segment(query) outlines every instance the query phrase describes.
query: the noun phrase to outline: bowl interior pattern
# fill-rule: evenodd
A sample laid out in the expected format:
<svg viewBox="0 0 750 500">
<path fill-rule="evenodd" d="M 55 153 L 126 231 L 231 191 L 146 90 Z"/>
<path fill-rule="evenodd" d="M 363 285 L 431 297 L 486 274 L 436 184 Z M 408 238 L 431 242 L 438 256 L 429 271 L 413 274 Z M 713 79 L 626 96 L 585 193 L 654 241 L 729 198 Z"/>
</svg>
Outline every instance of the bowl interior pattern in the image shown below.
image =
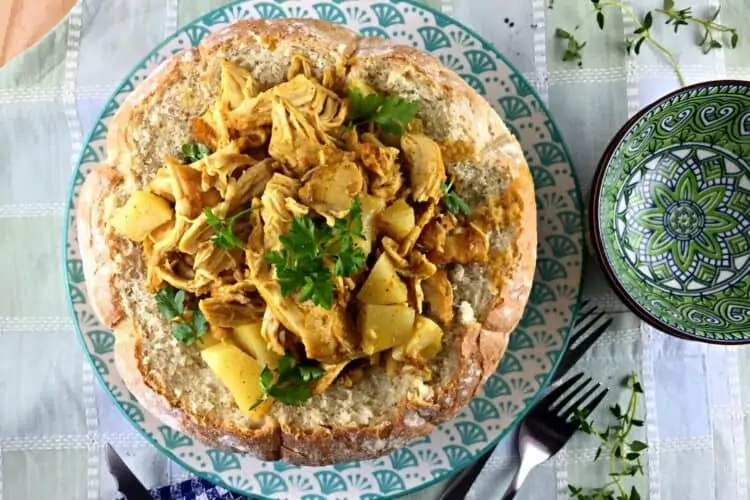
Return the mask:
<svg viewBox="0 0 750 500">
<path fill-rule="evenodd" d="M 626 131 L 608 159 L 599 189 L 597 219 L 605 264 L 622 290 L 650 321 L 672 333 L 715 342 L 750 342 L 750 145 L 750 86 L 741 82 L 699 85 L 670 96 L 650 108 Z"/>
</svg>

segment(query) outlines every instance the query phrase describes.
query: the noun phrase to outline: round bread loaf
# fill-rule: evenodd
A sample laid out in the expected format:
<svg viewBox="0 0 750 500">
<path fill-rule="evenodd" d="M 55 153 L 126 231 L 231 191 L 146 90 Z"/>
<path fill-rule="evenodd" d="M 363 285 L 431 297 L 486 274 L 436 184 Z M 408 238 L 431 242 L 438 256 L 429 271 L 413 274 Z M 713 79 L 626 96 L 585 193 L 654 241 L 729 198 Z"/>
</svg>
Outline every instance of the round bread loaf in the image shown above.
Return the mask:
<svg viewBox="0 0 750 500">
<path fill-rule="evenodd" d="M 167 424 L 216 447 L 250 453 L 264 460 L 283 460 L 294 464 L 319 465 L 378 457 L 429 433 L 464 407 L 494 371 L 522 314 L 532 285 L 536 255 L 536 216 L 532 178 L 521 148 L 492 107 L 466 83 L 428 54 L 378 38 L 362 38 L 346 28 L 315 20 L 241 21 L 205 38 L 198 47 L 178 53 L 163 64 L 126 99 L 111 122 L 107 143 L 107 161 L 88 174 L 80 198 L 77 227 L 89 296 L 99 317 L 116 334 L 115 355 L 117 367 L 127 386 L 145 408 Z M 487 257 L 476 262 L 447 262 L 443 267 L 451 285 L 451 322 L 443 326 L 442 349 L 429 363 L 429 376 L 417 370 L 394 374 L 374 365 L 348 384 L 337 383 L 298 406 L 275 403 L 264 417 L 252 418 L 237 405 L 227 389 L 205 363 L 198 345 L 177 342 L 147 285 L 148 268 L 142 245 L 117 234 L 110 220 L 133 192 L 150 184 L 168 155 L 174 155 L 191 139 L 193 118 L 204 115 L 219 93 L 222 59 L 249 71 L 262 90 L 286 81 L 295 56 L 307 59 L 313 78 L 322 79 L 326 68 L 336 68 L 345 88 L 350 82 L 362 83 L 381 95 L 398 96 L 420 104 L 417 116 L 422 132 L 439 144 L 448 177 L 454 181 L 454 190 L 475 212 L 490 212 L 498 223 L 486 232 Z"/>
</svg>

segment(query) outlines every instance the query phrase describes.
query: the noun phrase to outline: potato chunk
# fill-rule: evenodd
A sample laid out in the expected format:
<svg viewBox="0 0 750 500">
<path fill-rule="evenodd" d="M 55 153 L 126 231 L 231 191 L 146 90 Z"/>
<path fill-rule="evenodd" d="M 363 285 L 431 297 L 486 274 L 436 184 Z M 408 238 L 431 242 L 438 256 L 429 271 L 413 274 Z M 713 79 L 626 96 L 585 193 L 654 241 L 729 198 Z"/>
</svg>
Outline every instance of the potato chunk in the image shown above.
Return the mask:
<svg viewBox="0 0 750 500">
<path fill-rule="evenodd" d="M 260 377 L 262 368 L 258 362 L 235 345 L 223 342 L 207 348 L 201 352 L 201 356 L 208 366 L 232 394 L 236 403 L 242 411 L 252 418 L 261 418 L 270 408 L 270 400 L 250 411 L 251 406 L 262 396 L 262 390 L 260 384 Z"/>
<path fill-rule="evenodd" d="M 442 350 L 442 341 L 443 331 L 440 326 L 430 319 L 420 315 L 416 318 L 414 329 L 414 333 L 406 344 L 404 351 L 407 358 L 419 363 L 425 363 L 436 356 Z"/>
<path fill-rule="evenodd" d="M 125 205 L 116 211 L 111 220 L 111 224 L 118 233 L 136 242 L 142 242 L 153 230 L 171 220 L 173 216 L 173 211 L 169 203 L 164 199 L 148 191 L 139 190 L 133 192 Z"/>
<path fill-rule="evenodd" d="M 216 337 L 209 331 L 203 335 L 196 341 L 196 345 L 202 350 L 204 350 L 208 348 L 218 344 L 223 341 Z"/>
<path fill-rule="evenodd" d="M 278 356 L 270 351 L 266 342 L 261 335 L 261 322 L 244 325 L 233 328 L 232 337 L 239 347 L 254 357 L 262 367 L 267 366 L 275 371 Z"/>
<path fill-rule="evenodd" d="M 401 198 L 393 203 L 379 214 L 378 222 L 384 233 L 397 241 L 402 241 L 411 231 L 415 226 L 415 216 L 414 209 L 407 203 L 405 199 Z"/>
<path fill-rule="evenodd" d="M 364 304 L 361 310 L 359 320 L 362 343 L 362 349 L 365 354 L 370 355 L 406 343 L 412 334 L 416 314 L 414 310 L 406 305 L 390 305 Z"/>
<path fill-rule="evenodd" d="M 406 286 L 398 275 L 390 259 L 386 253 L 382 253 L 377 260 L 363 286 L 357 296 L 360 301 L 369 304 L 377 304 L 384 305 L 404 303 L 407 301 L 408 292 Z"/>
</svg>

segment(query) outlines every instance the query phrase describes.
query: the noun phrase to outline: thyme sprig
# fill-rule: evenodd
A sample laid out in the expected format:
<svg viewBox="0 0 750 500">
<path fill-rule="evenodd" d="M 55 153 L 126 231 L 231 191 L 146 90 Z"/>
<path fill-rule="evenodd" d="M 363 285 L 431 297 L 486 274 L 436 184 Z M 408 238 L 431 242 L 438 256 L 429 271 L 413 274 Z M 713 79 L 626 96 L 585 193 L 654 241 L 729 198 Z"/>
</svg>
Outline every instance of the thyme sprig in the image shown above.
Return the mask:
<svg viewBox="0 0 750 500">
<path fill-rule="evenodd" d="M 572 419 L 579 424 L 581 431 L 598 438 L 600 443 L 595 453 L 594 461 L 598 461 L 605 451 L 609 462 L 609 482 L 599 488 L 587 488 L 569 485 L 569 492 L 572 500 L 640 500 L 641 496 L 633 485 L 629 491 L 623 483 L 624 478 L 643 474 L 642 454 L 647 448 L 647 444 L 630 436 L 632 430 L 637 427 L 641 427 L 645 424 L 637 415 L 639 398 L 643 393 L 643 389 L 634 372 L 624 381 L 630 392 L 628 403 L 624 411 L 618 403 L 610 407 L 610 412 L 616 422 L 604 428 L 598 427 L 589 417 L 587 413 L 577 410 Z"/>
<path fill-rule="evenodd" d="M 685 79 L 675 55 L 653 36 L 652 29 L 658 17 L 673 28 L 674 33 L 678 33 L 681 27 L 692 25 L 698 26 L 703 34 L 699 44 L 705 54 L 724 47 L 737 48 L 740 39 L 738 29 L 717 22 L 721 9 L 717 8 L 710 17 L 702 18 L 694 15 L 691 7 L 677 8 L 674 0 L 663 0 L 662 7 L 647 11 L 642 17 L 626 2 L 619 0 L 590 0 L 598 27 L 603 30 L 606 24 L 605 12 L 611 9 L 619 9 L 627 19 L 631 20 L 635 27 L 632 33 L 624 38 L 624 47 L 628 54 L 640 54 L 643 45 L 647 43 L 664 56 L 677 75 L 681 85 L 685 85 Z M 583 59 L 582 51 L 588 42 L 578 40 L 572 32 L 561 29 L 557 29 L 554 35 L 565 43 L 562 61 L 576 61 L 580 67 Z"/>
</svg>

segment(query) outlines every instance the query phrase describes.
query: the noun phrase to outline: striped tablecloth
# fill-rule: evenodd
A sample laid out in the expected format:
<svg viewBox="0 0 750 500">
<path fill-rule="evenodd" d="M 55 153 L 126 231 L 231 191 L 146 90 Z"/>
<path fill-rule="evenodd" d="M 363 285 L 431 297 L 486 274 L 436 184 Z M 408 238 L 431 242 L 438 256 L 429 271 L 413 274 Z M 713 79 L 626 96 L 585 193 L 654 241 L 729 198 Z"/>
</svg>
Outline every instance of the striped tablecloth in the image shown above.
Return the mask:
<svg viewBox="0 0 750 500">
<path fill-rule="evenodd" d="M 109 94 L 133 65 L 156 44 L 176 28 L 221 3 L 217 0 L 82 0 L 67 20 L 46 38 L 0 72 L 0 284 L 0 500 L 69 500 L 114 498 L 114 484 L 106 470 L 101 446 L 110 441 L 148 486 L 158 486 L 187 478 L 186 473 L 151 449 L 120 416 L 94 382 L 92 371 L 82 357 L 66 308 L 60 276 L 60 240 L 68 178 L 86 135 Z M 650 329 L 625 310 L 606 285 L 594 263 L 587 272 L 586 295 L 616 317 L 612 329 L 584 359 L 581 367 L 610 386 L 631 370 L 639 371 L 646 389 L 644 439 L 649 445 L 645 476 L 637 481 L 643 498 L 654 500 L 743 500 L 748 498 L 748 447 L 750 443 L 750 349 L 712 347 L 675 340 Z M 434 4 L 474 28 L 507 55 L 545 96 L 569 145 L 586 196 L 599 157 L 611 136 L 632 113 L 678 85 L 671 69 L 650 49 L 631 60 L 619 49 L 625 33 L 633 29 L 616 10 L 608 10 L 608 30 L 601 34 L 594 24 L 589 0 L 557 0 L 551 9 L 547 0 L 430 0 Z M 606 481 L 606 470 L 592 464 L 594 443 L 586 436 L 575 439 L 556 459 L 533 473 L 519 499 L 567 499 L 567 483 L 595 486 Z M 677 54 L 688 82 L 724 77 L 750 78 L 750 41 L 743 40 L 739 49 L 703 56 L 695 43 L 697 34 L 689 29 L 675 37 L 661 24 L 654 29 Z M 508 441 L 495 454 L 475 488 L 474 499 L 497 498 L 517 463 Z M 676 0 L 702 14 L 722 4 L 724 21 L 747 30 L 750 0 Z M 561 61 L 562 47 L 554 37 L 556 27 L 571 28 L 580 23 L 580 37 L 589 39 L 583 68 Z M 661 0 L 632 0 L 638 13 L 661 5 Z M 439 486 L 412 496 L 434 499 Z M 627 397 L 624 392 L 613 391 L 610 400 Z"/>
</svg>

